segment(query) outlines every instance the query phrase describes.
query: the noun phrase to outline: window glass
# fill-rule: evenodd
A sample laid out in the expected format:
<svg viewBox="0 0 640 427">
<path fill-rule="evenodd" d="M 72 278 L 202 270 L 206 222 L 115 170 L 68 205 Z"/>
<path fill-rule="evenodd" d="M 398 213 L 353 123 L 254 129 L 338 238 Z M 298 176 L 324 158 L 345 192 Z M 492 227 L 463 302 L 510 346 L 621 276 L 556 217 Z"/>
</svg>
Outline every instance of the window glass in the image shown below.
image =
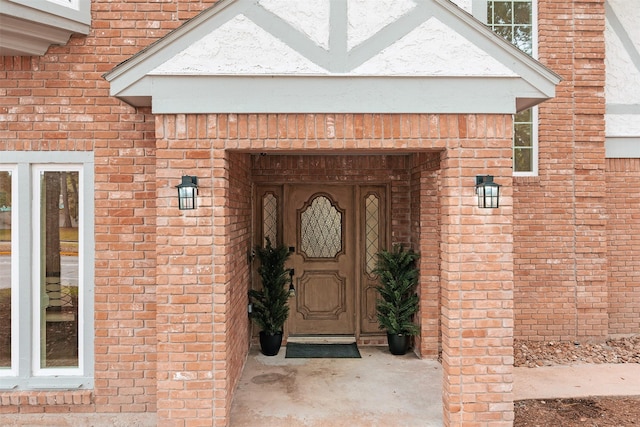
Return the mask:
<svg viewBox="0 0 640 427">
<path fill-rule="evenodd" d="M 514 115 L 514 146 L 513 150 L 514 166 L 514 171 L 531 171 L 533 168 L 533 133 L 532 110 L 529 109 Z"/>
<path fill-rule="evenodd" d="M 12 204 L 12 175 L 10 171 L 0 171 L 0 369 L 11 368 L 12 316 L 12 296 L 11 292 L 12 278 L 11 252 L 12 232 L 11 210 Z"/>
<path fill-rule="evenodd" d="M 489 0 L 487 10 L 487 23 L 495 32 L 503 37 L 529 55 L 533 55 L 533 44 L 532 35 L 533 17 L 531 0 L 523 0 L 497 1 Z"/>
<path fill-rule="evenodd" d="M 491 11 L 491 16 L 493 25 L 497 25 L 512 24 L 513 6 L 512 1 L 493 1 L 489 3 L 489 7 Z"/>
<path fill-rule="evenodd" d="M 504 38 L 529 55 L 533 55 L 534 49 L 533 35 L 534 37 L 533 5 L 531 0 L 519 0 L 501 1 L 487 0 L 487 22 L 494 32 Z M 533 108 L 514 115 L 513 166 L 514 173 L 532 173 L 537 168 L 535 126 Z"/>
<path fill-rule="evenodd" d="M 41 277 L 40 294 L 40 368 L 57 367 L 78 367 L 78 234 L 78 171 L 41 171 L 40 176 L 41 199 L 40 210 L 41 225 L 40 230 Z"/>
<path fill-rule="evenodd" d="M 530 27 L 532 24 L 532 5 L 530 1 L 524 2 L 517 2 L 514 4 L 513 21 L 515 25 L 526 25 Z"/>
</svg>

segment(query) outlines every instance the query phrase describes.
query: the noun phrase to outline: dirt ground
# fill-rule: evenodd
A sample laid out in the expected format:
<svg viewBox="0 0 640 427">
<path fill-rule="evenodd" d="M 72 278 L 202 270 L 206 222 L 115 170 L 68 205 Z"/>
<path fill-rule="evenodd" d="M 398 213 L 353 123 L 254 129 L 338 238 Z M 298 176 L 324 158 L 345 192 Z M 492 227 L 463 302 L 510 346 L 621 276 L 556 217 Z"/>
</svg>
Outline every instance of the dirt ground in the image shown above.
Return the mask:
<svg viewBox="0 0 640 427">
<path fill-rule="evenodd" d="M 617 427 L 640 426 L 640 396 L 633 397 L 594 397 L 574 399 L 525 400 L 515 402 L 515 416 L 514 427 Z"/>
<path fill-rule="evenodd" d="M 619 427 L 640 426 L 640 396 L 622 396 L 618 397 L 593 397 L 574 399 L 524 400 L 515 402 L 515 416 L 514 427 Z M 515 341 L 515 366 L 526 366 L 534 369 L 538 366 L 546 366 L 562 364 L 593 363 L 640 363 L 640 335 L 593 344 L 582 344 L 575 342 L 533 342 Z"/>
</svg>

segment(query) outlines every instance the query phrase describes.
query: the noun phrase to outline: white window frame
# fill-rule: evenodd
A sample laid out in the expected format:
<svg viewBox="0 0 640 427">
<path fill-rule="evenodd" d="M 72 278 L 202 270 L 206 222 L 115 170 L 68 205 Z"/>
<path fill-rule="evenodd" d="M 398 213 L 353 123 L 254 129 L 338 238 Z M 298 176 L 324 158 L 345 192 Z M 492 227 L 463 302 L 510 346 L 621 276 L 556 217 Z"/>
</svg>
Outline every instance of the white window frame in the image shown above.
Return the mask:
<svg viewBox="0 0 640 427">
<path fill-rule="evenodd" d="M 539 110 L 537 106 L 532 108 L 532 171 L 526 171 L 513 171 L 513 176 L 538 176 L 539 172 Z M 538 0 L 531 0 L 532 6 L 532 57 L 538 60 Z M 475 18 L 488 25 L 487 18 L 488 0 L 472 0 L 472 13 Z M 512 145 L 512 151 L 516 148 Z"/>
<path fill-rule="evenodd" d="M 94 385 L 94 291 L 93 287 L 94 277 L 94 161 L 92 152 L 3 152 L 0 162 L 0 170 L 12 172 L 12 225 L 11 254 L 12 318 L 12 352 L 10 369 L 0 369 L 0 390 L 61 389 L 92 389 Z M 40 362 L 40 236 L 40 181 L 39 174 L 43 171 L 77 171 L 79 175 L 79 256 L 78 299 L 79 303 L 78 322 L 78 367 L 68 368 L 40 368 Z"/>
</svg>

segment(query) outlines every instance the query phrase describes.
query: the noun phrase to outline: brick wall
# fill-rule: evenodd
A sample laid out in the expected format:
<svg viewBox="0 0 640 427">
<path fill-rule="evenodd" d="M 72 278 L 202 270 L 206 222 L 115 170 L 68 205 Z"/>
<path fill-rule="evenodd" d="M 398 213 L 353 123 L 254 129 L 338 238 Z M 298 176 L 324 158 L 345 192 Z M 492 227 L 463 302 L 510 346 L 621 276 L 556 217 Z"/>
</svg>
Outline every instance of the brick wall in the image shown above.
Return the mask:
<svg viewBox="0 0 640 427">
<path fill-rule="evenodd" d="M 249 154 L 243 153 L 227 153 L 229 173 L 229 186 L 227 190 L 227 200 L 219 200 L 224 206 L 228 206 L 227 231 L 230 235 L 230 246 L 225 263 L 229 266 L 228 271 L 230 284 L 227 289 L 228 309 L 226 325 L 228 346 L 226 396 L 231 396 L 237 384 L 246 358 L 246 353 L 250 345 L 251 329 L 250 319 L 247 314 L 248 292 L 251 283 L 248 259 L 248 254 L 252 247 L 251 225 L 252 217 L 252 206 L 251 159 Z M 226 398 L 225 417 L 230 411 L 231 399 Z"/>
<path fill-rule="evenodd" d="M 120 125 L 127 130 L 120 133 L 122 139 L 115 141 L 95 140 L 95 243 L 96 247 L 95 310 L 95 397 L 96 409 L 101 412 L 138 412 L 155 411 L 156 336 L 155 325 L 156 318 L 155 281 L 156 252 L 155 227 L 155 142 L 153 138 L 153 123 L 144 122 L 145 116 L 141 114 L 136 117 L 138 124 L 124 122 Z"/>
<path fill-rule="evenodd" d="M 82 46 L 88 42 L 84 39 L 73 39 L 68 46 L 52 47 L 46 56 L 23 58 L 3 57 L 0 61 L 0 115 L 0 151 L 95 151 L 95 244 L 96 250 L 95 301 L 95 389 L 90 397 L 71 392 L 21 392 L 22 398 L 31 395 L 28 406 L 11 398 L 2 410 L 26 412 L 43 411 L 67 412 L 72 411 L 90 412 L 155 411 L 155 157 L 155 141 L 153 135 L 153 121 L 147 111 L 136 112 L 107 96 L 97 70 L 103 65 L 86 61 Z"/>
<path fill-rule="evenodd" d="M 438 355 L 440 350 L 440 220 L 440 207 L 438 195 L 440 190 L 440 161 L 441 153 L 418 153 L 413 158 L 411 180 L 411 221 L 412 245 L 421 255 L 419 262 L 420 276 L 420 286 L 418 290 L 420 297 L 420 334 L 417 338 L 417 352 L 424 357 L 433 357 Z"/>
<path fill-rule="evenodd" d="M 607 335 L 606 230 L 606 204 L 604 187 L 600 185 L 604 174 L 604 15 L 603 0 L 569 2 L 558 0 L 540 0 L 538 4 L 539 52 L 540 61 L 562 76 L 563 80 L 556 90 L 556 98 L 541 104 L 539 116 L 539 177 L 514 178 L 514 271 L 517 287 L 515 295 L 516 337 L 524 339 L 601 339 Z"/>
<path fill-rule="evenodd" d="M 609 333 L 613 335 L 619 334 L 624 335 L 640 333 L 640 248 L 640 159 L 608 159 L 606 178 L 607 199 L 608 271 Z"/>
</svg>

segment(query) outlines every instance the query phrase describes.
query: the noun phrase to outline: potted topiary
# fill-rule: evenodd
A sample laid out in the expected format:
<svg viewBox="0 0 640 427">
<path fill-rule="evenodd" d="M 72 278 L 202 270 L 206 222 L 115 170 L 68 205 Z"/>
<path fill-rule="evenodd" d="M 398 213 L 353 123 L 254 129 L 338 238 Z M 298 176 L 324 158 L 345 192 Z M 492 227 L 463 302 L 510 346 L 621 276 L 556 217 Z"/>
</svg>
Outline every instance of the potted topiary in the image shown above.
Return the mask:
<svg viewBox="0 0 640 427">
<path fill-rule="evenodd" d="M 252 306 L 251 317 L 260 328 L 260 343 L 262 353 L 268 356 L 277 355 L 281 346 L 283 334 L 283 326 L 289 315 L 289 308 L 288 304 L 289 292 L 286 286 L 290 279 L 288 270 L 284 265 L 290 253 L 287 247 L 281 245 L 274 248 L 267 237 L 265 248 L 257 247 L 256 252 L 261 264 L 258 269 L 262 285 L 261 289 L 253 289 L 249 291 L 249 296 Z"/>
<path fill-rule="evenodd" d="M 411 336 L 416 335 L 419 330 L 417 325 L 413 321 L 413 317 L 419 308 L 419 299 L 415 291 L 418 281 L 418 270 L 416 265 L 419 255 L 411 249 L 406 250 L 400 245 L 394 245 L 392 251 L 383 250 L 378 253 L 378 265 L 375 271 L 378 275 L 380 284 L 376 287 L 381 297 L 376 304 L 377 317 L 380 329 L 387 331 L 388 343 L 390 352 L 395 355 L 401 355 L 406 353 L 409 347 Z"/>
</svg>

